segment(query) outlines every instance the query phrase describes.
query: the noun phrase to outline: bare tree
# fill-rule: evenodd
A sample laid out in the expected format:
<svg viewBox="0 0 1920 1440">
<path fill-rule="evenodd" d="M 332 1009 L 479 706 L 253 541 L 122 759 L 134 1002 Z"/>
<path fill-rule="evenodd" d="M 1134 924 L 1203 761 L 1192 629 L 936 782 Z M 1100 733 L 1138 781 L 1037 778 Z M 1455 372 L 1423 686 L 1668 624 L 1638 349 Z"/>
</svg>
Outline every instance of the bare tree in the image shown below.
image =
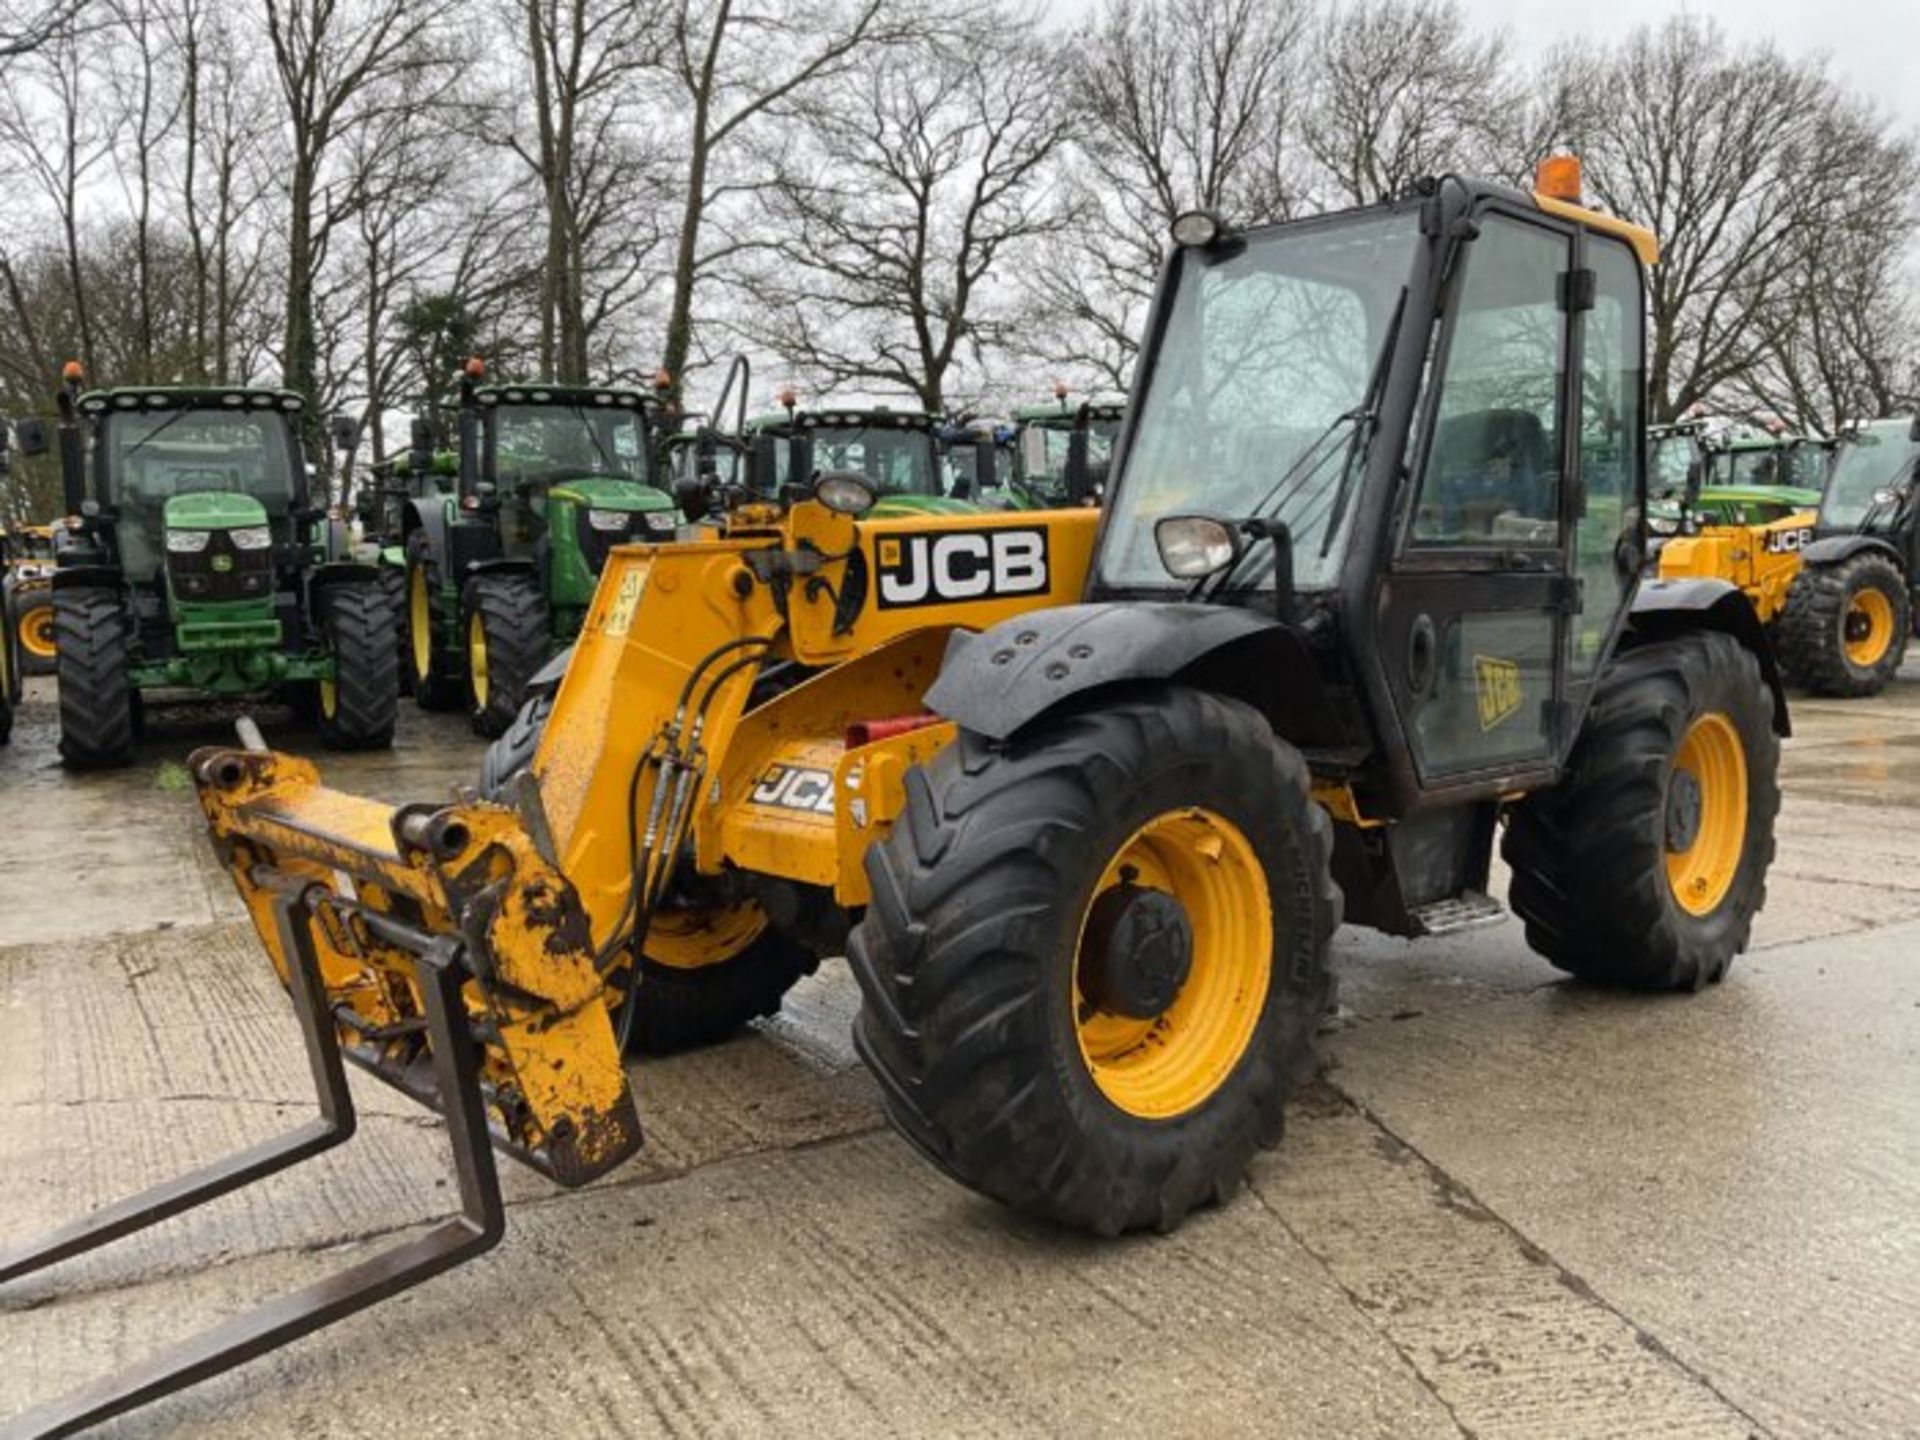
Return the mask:
<svg viewBox="0 0 1920 1440">
<path fill-rule="evenodd" d="M 745 334 L 818 382 L 904 390 L 930 413 L 943 414 L 952 397 L 956 364 L 1007 348 L 1025 317 L 1017 294 L 995 274 L 1034 243 L 1062 233 L 1070 217 L 1045 185 L 1047 167 L 1064 139 L 1066 120 L 1053 63 L 1031 25 L 1010 15 L 988 13 L 962 34 L 937 39 L 925 49 L 887 51 L 868 66 L 815 89 L 803 108 L 806 135 L 785 154 L 776 182 L 765 189 L 764 229 L 778 238 L 748 279 Z"/>
<path fill-rule="evenodd" d="M 1516 167 L 1514 117 L 1522 111 L 1520 88 L 1509 75 L 1502 39 L 1473 34 L 1457 0 L 1356 0 L 1328 9 L 1320 30 L 1314 64 L 1313 98 L 1303 129 L 1303 141 L 1324 177 L 1328 200 L 1358 205 L 1393 197 L 1419 177 L 1449 171 L 1507 175 Z"/>
<path fill-rule="evenodd" d="M 86 15 L 93 0 L 9 0 L 0 0 L 0 59 L 15 58 L 38 50 L 64 34 L 72 34 Z"/>
<path fill-rule="evenodd" d="M 1117 386 L 1124 384 L 1173 220 L 1186 209 L 1205 206 L 1241 223 L 1287 218 L 1307 194 L 1308 181 L 1298 143 L 1305 107 L 1312 16 L 1306 0 L 1109 0 L 1094 28 L 1072 54 L 1065 84 L 1074 98 L 1078 144 L 1067 154 L 1068 183 L 1079 199 L 1080 244 L 1059 248 L 1026 277 L 1030 292 L 1056 322 L 1036 338 L 1037 354 Z"/>
</svg>

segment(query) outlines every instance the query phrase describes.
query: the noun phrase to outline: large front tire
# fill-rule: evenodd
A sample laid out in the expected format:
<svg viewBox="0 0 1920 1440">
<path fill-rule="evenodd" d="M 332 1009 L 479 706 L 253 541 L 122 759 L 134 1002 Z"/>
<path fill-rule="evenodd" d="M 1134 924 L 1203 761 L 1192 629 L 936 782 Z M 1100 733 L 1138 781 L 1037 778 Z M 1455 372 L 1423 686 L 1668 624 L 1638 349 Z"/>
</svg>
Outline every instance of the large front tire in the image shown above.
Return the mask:
<svg viewBox="0 0 1920 1440">
<path fill-rule="evenodd" d="M 1330 871 L 1331 823 L 1311 801 L 1305 764 L 1249 706 L 1189 688 L 1161 686 L 1045 721 L 1003 746 L 966 732 L 924 768 L 908 772 L 908 808 L 866 861 L 874 895 L 848 950 L 864 998 L 855 1037 L 898 1130 L 961 1183 L 1032 1215 L 1104 1234 L 1177 1225 L 1192 1208 L 1232 1192 L 1256 1150 L 1279 1142 L 1286 1099 L 1314 1066 L 1313 1034 L 1332 994 L 1327 951 L 1341 905 Z"/>
<path fill-rule="evenodd" d="M 379 581 L 342 583 L 326 591 L 324 631 L 336 671 L 334 680 L 318 683 L 318 722 L 323 743 L 336 750 L 362 750 L 388 747 L 392 742 L 397 716 L 399 690 L 396 627 L 390 601 Z"/>
<path fill-rule="evenodd" d="M 1645 990 L 1697 989 L 1719 981 L 1748 942 L 1753 920 L 1763 905 L 1780 798 L 1772 697 L 1755 656 L 1729 635 L 1703 631 L 1618 654 L 1603 673 L 1562 784 L 1529 797 L 1515 808 L 1502 851 L 1513 872 L 1510 900 L 1532 948 L 1556 966 L 1591 982 Z"/>
<path fill-rule="evenodd" d="M 1794 680 L 1814 695 L 1847 698 L 1873 695 L 1882 691 L 1902 664 L 1912 626 L 1911 603 L 1906 581 L 1898 566 L 1884 554 L 1869 551 L 1835 564 L 1808 564 L 1795 576 L 1776 630 L 1781 662 Z"/>
<path fill-rule="evenodd" d="M 68 769 L 85 770 L 122 766 L 130 762 L 135 724 L 135 701 L 129 682 L 131 643 L 128 614 L 118 592 L 101 586 L 56 590 L 53 597 L 58 659 L 59 754 Z"/>
<path fill-rule="evenodd" d="M 513 724 L 531 680 L 547 662 L 552 648 L 551 621 L 545 598 L 534 576 L 518 572 L 480 574 L 467 582 L 462 596 L 462 631 L 467 657 L 467 709 L 472 730 L 483 737 L 500 736 Z"/>
</svg>

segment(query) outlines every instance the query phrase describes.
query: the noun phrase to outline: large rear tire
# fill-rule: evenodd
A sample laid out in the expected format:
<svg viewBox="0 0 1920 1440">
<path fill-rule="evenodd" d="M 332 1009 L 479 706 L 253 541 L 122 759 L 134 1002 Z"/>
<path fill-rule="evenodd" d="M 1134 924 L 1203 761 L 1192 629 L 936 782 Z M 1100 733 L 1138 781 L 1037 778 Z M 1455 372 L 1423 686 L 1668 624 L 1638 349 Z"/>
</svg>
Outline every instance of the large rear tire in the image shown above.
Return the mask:
<svg viewBox="0 0 1920 1440">
<path fill-rule="evenodd" d="M 907 772 L 907 810 L 866 859 L 874 896 L 848 948 L 864 1000 L 854 1036 L 900 1132 L 959 1182 L 1032 1215 L 1105 1234 L 1176 1227 L 1192 1208 L 1232 1192 L 1257 1149 L 1279 1143 L 1286 1099 L 1314 1067 L 1313 1035 L 1332 994 L 1327 946 L 1340 917 L 1328 818 L 1311 800 L 1305 763 L 1250 706 L 1184 687 L 1160 686 L 1042 721 L 1004 746 L 965 732 L 927 766 Z"/>
<path fill-rule="evenodd" d="M 545 598 L 535 577 L 519 572 L 480 574 L 467 582 L 462 596 L 462 631 L 467 657 L 467 705 L 470 724 L 476 735 L 498 737 L 511 726 L 523 702 L 528 685 L 546 663 L 552 648 L 551 620 Z"/>
<path fill-rule="evenodd" d="M 23 676 L 53 675 L 57 670 L 57 641 L 50 590 L 43 586 L 15 594 L 13 621 L 19 667 Z"/>
<path fill-rule="evenodd" d="M 135 705 L 129 682 L 131 643 L 128 614 L 117 591 L 97 586 L 56 590 L 53 597 L 58 658 L 59 752 L 64 766 L 78 771 L 123 766 L 131 761 Z"/>
<path fill-rule="evenodd" d="M 1618 653 L 1602 675 L 1562 784 L 1529 797 L 1514 809 L 1502 851 L 1514 874 L 1509 897 L 1532 948 L 1556 966 L 1591 982 L 1644 990 L 1698 989 L 1721 980 L 1748 942 L 1753 920 L 1763 905 L 1780 798 L 1772 697 L 1755 656 L 1730 635 L 1704 631 Z"/>
<path fill-rule="evenodd" d="M 1897 565 L 1884 554 L 1866 551 L 1837 564 L 1805 564 L 1791 586 L 1776 631 L 1781 662 L 1793 679 L 1814 695 L 1833 697 L 1858 697 L 1880 693 L 1902 665 L 1912 627 L 1911 602 L 1906 582 Z"/>
<path fill-rule="evenodd" d="M 408 545 L 406 628 L 405 643 L 413 697 L 420 709 L 443 712 L 458 707 L 465 693 L 466 679 L 460 660 L 463 650 L 442 633 L 440 570 L 423 538 L 417 532 Z"/>
<path fill-rule="evenodd" d="M 394 617 L 384 586 L 378 581 L 343 583 L 326 590 L 324 632 L 335 663 L 336 678 L 318 685 L 318 722 L 323 743 L 336 750 L 361 750 L 387 747 L 392 743 L 398 708 L 398 664 Z"/>
</svg>

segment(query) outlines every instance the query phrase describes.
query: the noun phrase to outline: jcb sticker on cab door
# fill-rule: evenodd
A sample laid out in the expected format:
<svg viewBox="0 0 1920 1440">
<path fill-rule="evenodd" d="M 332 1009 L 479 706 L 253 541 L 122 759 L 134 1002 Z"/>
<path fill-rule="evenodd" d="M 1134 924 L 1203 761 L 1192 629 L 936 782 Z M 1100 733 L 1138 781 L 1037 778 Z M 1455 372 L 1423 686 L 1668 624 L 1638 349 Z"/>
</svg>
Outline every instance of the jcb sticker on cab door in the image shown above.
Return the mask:
<svg viewBox="0 0 1920 1440">
<path fill-rule="evenodd" d="M 1794 553 L 1804 549 L 1812 544 L 1815 537 L 1814 530 L 1809 527 L 1767 531 L 1763 549 L 1768 554 Z"/>
<path fill-rule="evenodd" d="M 1491 731 L 1518 712 L 1522 704 L 1519 666 L 1512 661 L 1476 656 L 1474 660 L 1479 720 L 1482 732 Z"/>
<path fill-rule="evenodd" d="M 1050 573 L 1047 531 L 1043 528 L 964 530 L 880 537 L 876 549 L 879 607 L 896 608 L 1030 595 L 1047 591 Z"/>
<path fill-rule="evenodd" d="M 751 803 L 789 810 L 831 815 L 835 812 L 833 773 L 826 770 L 773 764 L 756 783 L 751 795 Z"/>
</svg>

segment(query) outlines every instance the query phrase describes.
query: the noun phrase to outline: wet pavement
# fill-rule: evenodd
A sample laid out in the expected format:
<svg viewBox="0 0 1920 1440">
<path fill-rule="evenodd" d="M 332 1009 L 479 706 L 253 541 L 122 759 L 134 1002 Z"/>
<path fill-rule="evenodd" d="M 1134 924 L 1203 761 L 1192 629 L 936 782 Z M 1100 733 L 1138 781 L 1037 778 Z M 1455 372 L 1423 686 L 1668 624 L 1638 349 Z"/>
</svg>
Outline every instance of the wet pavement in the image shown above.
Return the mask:
<svg viewBox="0 0 1920 1440">
<path fill-rule="evenodd" d="M 846 1037 L 857 996 L 842 966 L 802 983 L 781 1017 L 722 1047 L 635 1068 L 648 1150 L 586 1192 L 563 1193 L 507 1161 L 508 1236 L 488 1257 L 281 1353 L 109 1427 L 114 1435 L 1097 1434 L 1122 1424 L 1158 1435 L 1919 1435 L 1920 1414 L 1920 665 L 1880 699 L 1797 704 L 1769 904 L 1728 983 L 1696 998 L 1617 996 L 1568 983 L 1528 952 L 1516 923 L 1414 945 L 1347 929 L 1335 940 L 1343 1006 L 1327 1027 L 1328 1072 L 1295 1106 L 1286 1143 L 1257 1163 L 1248 1191 L 1169 1236 L 1099 1243 L 1032 1226 L 956 1188 L 890 1134 Z M 130 772 L 66 777 L 54 761 L 48 682 L 37 682 L 0 780 L 0 1245 L 304 1118 L 310 1092 L 290 1011 L 206 848 L 180 759 L 229 732 L 216 718 L 155 733 Z M 395 1092 L 354 1076 L 363 1129 L 347 1148 L 94 1256 L 0 1289 L 0 1418 L 278 1290 L 342 1267 L 448 1209 L 441 1127 Z M 460 720 L 408 712 L 394 753 L 320 759 L 332 781 L 394 800 L 436 798 L 473 776 L 480 749 Z M 269 740 L 315 754 L 311 734 L 267 715 Z"/>
</svg>

